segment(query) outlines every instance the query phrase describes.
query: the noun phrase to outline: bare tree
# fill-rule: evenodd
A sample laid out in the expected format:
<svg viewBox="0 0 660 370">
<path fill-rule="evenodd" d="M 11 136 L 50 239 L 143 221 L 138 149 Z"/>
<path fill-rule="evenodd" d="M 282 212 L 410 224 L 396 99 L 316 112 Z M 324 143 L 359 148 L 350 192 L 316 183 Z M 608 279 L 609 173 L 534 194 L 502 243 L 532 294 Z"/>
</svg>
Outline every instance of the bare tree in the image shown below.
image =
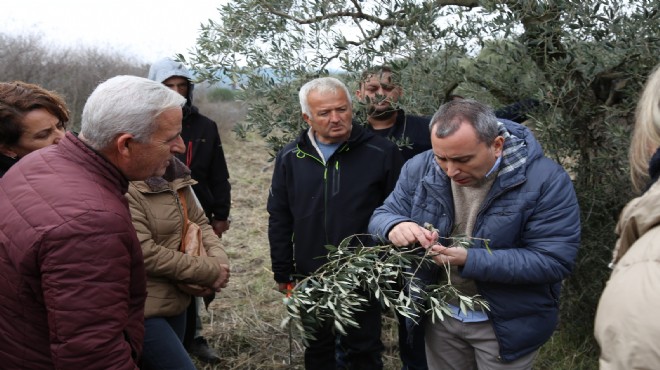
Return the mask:
<svg viewBox="0 0 660 370">
<path fill-rule="evenodd" d="M 45 43 L 41 34 L 14 35 L 0 34 L 0 50 L 4 50 L 0 57 L 0 80 L 5 81 L 19 80 L 38 84 L 48 89 L 56 91 L 64 97 L 71 114 L 70 127 L 76 131 L 79 127 L 83 107 L 87 98 L 99 83 L 111 77 L 122 74 L 146 76 L 148 66 L 123 55 L 106 51 L 93 47 L 56 47 Z"/>
</svg>

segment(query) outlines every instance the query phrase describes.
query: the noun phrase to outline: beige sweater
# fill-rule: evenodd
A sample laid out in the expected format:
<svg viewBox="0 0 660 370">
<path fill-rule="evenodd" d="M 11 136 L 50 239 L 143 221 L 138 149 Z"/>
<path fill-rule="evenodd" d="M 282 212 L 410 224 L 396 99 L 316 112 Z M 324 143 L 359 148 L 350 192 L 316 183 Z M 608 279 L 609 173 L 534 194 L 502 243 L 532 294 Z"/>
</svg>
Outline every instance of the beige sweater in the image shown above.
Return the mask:
<svg viewBox="0 0 660 370">
<path fill-rule="evenodd" d="M 491 176 L 487 181 L 475 187 L 458 186 L 451 182 L 455 211 L 453 237 L 462 236 L 471 236 L 474 228 L 477 216 L 482 204 L 494 182 L 496 176 Z M 472 296 L 479 294 L 474 280 L 461 278 L 457 265 L 450 268 L 450 278 L 452 283 L 463 295 Z M 449 301 L 458 307 L 458 299 L 451 300 Z"/>
</svg>

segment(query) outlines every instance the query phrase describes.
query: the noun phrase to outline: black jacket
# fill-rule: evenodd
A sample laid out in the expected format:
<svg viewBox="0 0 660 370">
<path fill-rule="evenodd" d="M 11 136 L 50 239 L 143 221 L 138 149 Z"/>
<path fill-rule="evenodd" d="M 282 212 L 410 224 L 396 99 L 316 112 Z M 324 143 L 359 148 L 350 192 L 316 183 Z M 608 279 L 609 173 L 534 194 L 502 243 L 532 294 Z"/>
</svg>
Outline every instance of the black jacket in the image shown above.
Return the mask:
<svg viewBox="0 0 660 370">
<path fill-rule="evenodd" d="M 17 161 L 17 159 L 14 159 L 4 155 L 0 154 L 0 179 Z"/>
<path fill-rule="evenodd" d="M 200 113 L 194 105 L 184 107 L 184 116 L 181 135 L 186 146 L 186 153 L 175 155 L 191 169 L 192 176 L 198 183 L 193 185 L 193 189 L 209 219 L 227 220 L 230 210 L 230 187 L 228 170 L 216 123 Z"/>
<path fill-rule="evenodd" d="M 366 233 L 370 217 L 376 207 L 380 206 L 395 186 L 403 161 L 396 145 L 365 130 L 354 123 L 349 140 L 341 145 L 325 164 L 308 136 L 308 130 L 304 131 L 297 140 L 285 146 L 277 155 L 267 207 L 269 214 L 269 237 L 272 264 L 275 280 L 281 283 L 292 281 L 293 274 L 309 275 L 326 262 L 326 258 L 317 258 L 328 254 L 324 246 L 329 244 L 336 246 L 345 238 L 352 235 Z"/>
<path fill-rule="evenodd" d="M 424 151 L 431 149 L 431 142 L 429 126 L 430 118 L 426 117 L 410 115 L 406 115 L 402 109 L 397 112 L 397 118 L 395 123 L 391 128 L 380 130 L 374 130 L 371 126 L 367 124 L 366 128 L 379 136 L 383 136 L 397 144 L 405 161 Z"/>
<path fill-rule="evenodd" d="M 223 221 L 228 219 L 230 208 L 230 187 L 228 170 L 217 127 L 214 121 L 199 113 L 198 109 L 192 105 L 194 85 L 191 81 L 193 76 L 182 63 L 164 57 L 151 65 L 148 75 L 149 79 L 162 83 L 168 79 L 175 76 L 185 78 L 188 82 L 188 87 L 185 106 L 183 108 L 182 137 L 186 146 L 186 153 L 176 156 L 191 169 L 192 178 L 198 182 L 193 188 L 209 220 L 219 220 Z"/>
</svg>

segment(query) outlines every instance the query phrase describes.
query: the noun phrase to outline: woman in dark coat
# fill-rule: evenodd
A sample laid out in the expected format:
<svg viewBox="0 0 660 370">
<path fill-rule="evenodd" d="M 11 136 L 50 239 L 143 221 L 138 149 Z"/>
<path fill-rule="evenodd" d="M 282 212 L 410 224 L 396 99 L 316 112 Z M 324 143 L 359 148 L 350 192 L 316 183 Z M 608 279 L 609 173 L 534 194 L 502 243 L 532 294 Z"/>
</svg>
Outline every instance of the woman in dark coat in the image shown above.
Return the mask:
<svg viewBox="0 0 660 370">
<path fill-rule="evenodd" d="M 8 83 L 4 82 L 0 83 L 0 178 L 4 175 L 14 163 L 31 152 L 49 145 L 58 143 L 65 133 L 65 126 L 69 119 L 69 113 L 62 97 L 37 85 L 16 81 Z"/>
</svg>

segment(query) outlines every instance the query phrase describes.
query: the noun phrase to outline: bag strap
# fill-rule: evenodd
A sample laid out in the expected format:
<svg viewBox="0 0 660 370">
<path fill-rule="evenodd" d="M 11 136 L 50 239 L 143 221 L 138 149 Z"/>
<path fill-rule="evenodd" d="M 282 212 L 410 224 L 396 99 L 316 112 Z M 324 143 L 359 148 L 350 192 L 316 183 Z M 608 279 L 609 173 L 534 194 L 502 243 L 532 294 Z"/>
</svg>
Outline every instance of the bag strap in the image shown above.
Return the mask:
<svg viewBox="0 0 660 370">
<path fill-rule="evenodd" d="M 183 252 L 185 252 L 185 244 L 184 246 L 185 235 L 187 234 L 188 228 L 188 220 L 187 205 L 183 191 L 183 188 L 177 190 L 178 197 L 181 205 L 183 209 L 183 217 L 184 215 L 182 234 L 181 238 L 181 242 L 179 250 Z"/>
</svg>

